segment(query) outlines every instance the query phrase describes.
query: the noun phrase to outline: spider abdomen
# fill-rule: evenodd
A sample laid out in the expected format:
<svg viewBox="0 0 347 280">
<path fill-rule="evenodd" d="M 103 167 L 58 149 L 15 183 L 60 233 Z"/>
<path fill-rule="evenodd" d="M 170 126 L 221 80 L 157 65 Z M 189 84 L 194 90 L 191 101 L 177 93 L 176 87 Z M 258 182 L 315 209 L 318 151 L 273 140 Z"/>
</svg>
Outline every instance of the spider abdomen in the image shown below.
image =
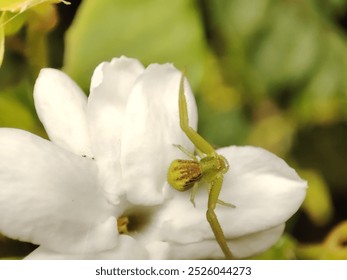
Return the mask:
<svg viewBox="0 0 347 280">
<path fill-rule="evenodd" d="M 202 177 L 202 171 L 201 166 L 199 162 L 194 160 L 185 160 L 177 159 L 172 162 L 169 168 L 167 179 L 169 184 L 173 187 L 179 191 L 184 191 L 188 190 L 193 187 L 194 184 L 199 181 Z"/>
</svg>

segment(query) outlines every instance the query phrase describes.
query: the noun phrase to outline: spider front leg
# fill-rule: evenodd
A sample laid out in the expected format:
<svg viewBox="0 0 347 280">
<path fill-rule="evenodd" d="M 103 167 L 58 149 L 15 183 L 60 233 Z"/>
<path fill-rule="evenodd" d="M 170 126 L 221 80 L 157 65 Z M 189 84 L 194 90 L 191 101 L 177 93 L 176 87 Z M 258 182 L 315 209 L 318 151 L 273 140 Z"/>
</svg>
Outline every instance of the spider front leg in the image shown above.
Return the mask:
<svg viewBox="0 0 347 280">
<path fill-rule="evenodd" d="M 173 144 L 173 146 L 177 147 L 179 149 L 185 154 L 193 160 L 198 161 L 197 157 L 192 153 L 182 146 L 177 144 Z"/>
<path fill-rule="evenodd" d="M 208 202 L 208 208 L 206 214 L 207 219 L 209 223 L 217 241 L 220 247 L 225 255 L 227 259 L 234 259 L 234 258 L 228 246 L 222 229 L 216 215 L 214 211 L 218 202 L 218 198 L 220 193 L 223 181 L 223 177 L 221 176 L 215 179 L 212 183 L 212 184 L 209 195 Z"/>
<path fill-rule="evenodd" d="M 199 183 L 195 183 L 193 187 L 192 188 L 190 196 L 190 200 L 194 207 L 195 208 L 196 206 L 195 201 L 195 197 L 197 192 L 199 188 Z"/>
<path fill-rule="evenodd" d="M 185 72 L 183 69 L 180 82 L 179 97 L 179 108 L 180 126 L 182 130 L 187 136 L 189 138 L 196 148 L 198 150 L 203 153 L 207 155 L 211 155 L 216 153 L 213 147 L 201 136 L 192 128 L 189 125 L 189 121 L 187 108 L 187 104 L 184 92 L 184 86 Z"/>
<path fill-rule="evenodd" d="M 223 206 L 234 208 L 236 208 L 236 207 L 235 205 L 224 201 L 220 199 L 217 199 L 217 204 L 219 204 Z M 208 189 L 209 194 L 210 193 L 212 186 L 212 184 L 211 184 Z"/>
</svg>

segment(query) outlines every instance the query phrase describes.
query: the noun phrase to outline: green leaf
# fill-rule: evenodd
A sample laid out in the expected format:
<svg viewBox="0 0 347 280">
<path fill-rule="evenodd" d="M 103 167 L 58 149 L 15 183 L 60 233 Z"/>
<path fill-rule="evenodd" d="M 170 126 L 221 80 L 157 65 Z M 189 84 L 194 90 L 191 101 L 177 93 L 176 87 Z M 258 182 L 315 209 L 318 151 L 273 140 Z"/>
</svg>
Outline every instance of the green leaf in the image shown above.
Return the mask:
<svg viewBox="0 0 347 280">
<path fill-rule="evenodd" d="M 25 24 L 26 16 L 22 17 L 22 13 L 33 7 L 35 7 L 41 4 L 49 4 L 58 3 L 62 2 L 66 4 L 70 4 L 69 2 L 62 0 L 0 0 L 0 68 L 3 62 L 4 52 L 4 48 L 5 34 L 8 35 L 14 34 L 16 32 Z M 6 33 L 5 30 L 5 25 L 6 27 Z"/>
<path fill-rule="evenodd" d="M 32 8 L 42 4 L 52 4 L 59 3 L 70 4 L 69 2 L 62 0 L 0 0 L 0 12 L 3 12 L 2 16 L 6 14 L 6 18 L 5 15 L 0 22 L 0 28 L 4 28 L 6 25 L 6 35 L 13 34 L 25 23 L 26 17 L 20 17 L 24 12 Z M 19 17 L 21 18 L 11 26 L 9 33 L 7 30 L 7 25 L 13 21 L 13 20 L 18 18 Z"/>
<path fill-rule="evenodd" d="M 13 34 L 17 33 L 20 29 L 25 23 L 27 19 L 27 15 L 28 14 L 24 13 L 17 14 L 9 12 L 4 12 L 5 15 L 3 21 L 3 25 L 5 32 L 5 36 L 13 35 Z"/>
<path fill-rule="evenodd" d="M 95 67 L 101 62 L 123 55 L 138 58 L 143 64 L 173 62 L 179 68 L 188 67 L 187 75 L 194 88 L 200 81 L 203 69 L 203 62 L 206 45 L 204 38 L 201 20 L 195 2 L 191 0 L 182 0 L 170 1 L 170 5 L 160 0 L 139 1 L 135 0 L 124 1 L 120 0 L 106 0 L 102 1 L 86 0 L 81 3 L 75 19 L 67 35 L 64 62 L 64 70 L 85 89 L 89 87 L 90 78 Z"/>
<path fill-rule="evenodd" d="M 20 13 L 34 6 L 36 6 L 43 3 L 58 3 L 62 2 L 66 4 L 70 4 L 69 3 L 68 1 L 60 0 L 0 0 L 0 11 L 5 11 L 16 12 Z"/>
</svg>

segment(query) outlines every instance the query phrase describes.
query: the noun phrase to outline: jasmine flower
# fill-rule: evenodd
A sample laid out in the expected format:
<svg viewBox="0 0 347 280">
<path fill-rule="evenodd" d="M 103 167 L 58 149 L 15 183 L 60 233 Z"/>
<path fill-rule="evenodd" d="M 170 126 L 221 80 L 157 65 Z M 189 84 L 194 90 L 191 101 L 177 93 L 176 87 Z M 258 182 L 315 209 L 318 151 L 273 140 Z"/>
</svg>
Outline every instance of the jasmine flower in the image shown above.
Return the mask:
<svg viewBox="0 0 347 280">
<path fill-rule="evenodd" d="M 178 144 L 193 152 L 195 148 L 179 127 L 178 94 L 181 73 L 170 64 L 152 64 L 145 69 L 141 63 L 135 59 L 121 57 L 99 64 L 92 77 L 89 97 L 62 71 L 43 68 L 36 82 L 34 90 L 35 107 L 49 137 L 49 141 L 24 131 L 8 128 L 0 128 L 0 231 L 10 237 L 40 245 L 38 249 L 29 255 L 28 259 L 178 259 L 223 258 L 222 254 L 206 219 L 207 192 L 200 190 L 195 199 L 196 208 L 189 202 L 189 193 L 180 193 L 170 187 L 166 180 L 167 170 L 172 160 L 186 156 L 172 144 Z M 277 241 L 284 229 L 284 224 L 299 208 L 305 196 L 306 184 L 282 159 L 260 148 L 229 146 L 216 151 L 226 157 L 230 165 L 230 171 L 225 174 L 223 187 L 220 198 L 237 206 L 233 208 L 217 206 L 216 212 L 233 255 L 238 258 L 244 258 L 265 250 Z M 187 81 L 185 90 L 191 127 L 197 128 L 197 109 L 192 92 Z"/>
</svg>

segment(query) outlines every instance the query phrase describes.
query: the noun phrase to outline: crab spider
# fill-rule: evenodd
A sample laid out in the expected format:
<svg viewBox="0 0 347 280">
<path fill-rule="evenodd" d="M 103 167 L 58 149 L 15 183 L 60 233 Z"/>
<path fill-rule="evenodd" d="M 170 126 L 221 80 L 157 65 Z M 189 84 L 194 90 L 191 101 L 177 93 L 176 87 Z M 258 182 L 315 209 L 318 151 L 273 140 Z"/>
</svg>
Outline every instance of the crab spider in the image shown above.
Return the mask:
<svg viewBox="0 0 347 280">
<path fill-rule="evenodd" d="M 219 200 L 219 195 L 222 187 L 224 174 L 228 172 L 229 166 L 228 162 L 224 156 L 218 154 L 210 144 L 189 125 L 187 106 L 184 90 L 185 71 L 183 70 L 180 82 L 179 93 L 179 107 L 180 127 L 194 145 L 197 153 L 198 157 L 188 151 L 183 147 L 179 145 L 174 145 L 192 159 L 188 160 L 178 159 L 173 161 L 170 166 L 168 171 L 167 178 L 170 185 L 178 191 L 185 191 L 192 189 L 190 197 L 191 201 L 195 208 L 194 198 L 199 186 L 198 182 L 206 182 L 209 186 L 208 190 L 209 194 L 206 216 L 217 241 L 224 254 L 227 259 L 233 259 L 233 256 L 228 246 L 223 232 L 214 210 L 218 203 L 225 206 L 234 207 L 236 206 Z"/>
</svg>

